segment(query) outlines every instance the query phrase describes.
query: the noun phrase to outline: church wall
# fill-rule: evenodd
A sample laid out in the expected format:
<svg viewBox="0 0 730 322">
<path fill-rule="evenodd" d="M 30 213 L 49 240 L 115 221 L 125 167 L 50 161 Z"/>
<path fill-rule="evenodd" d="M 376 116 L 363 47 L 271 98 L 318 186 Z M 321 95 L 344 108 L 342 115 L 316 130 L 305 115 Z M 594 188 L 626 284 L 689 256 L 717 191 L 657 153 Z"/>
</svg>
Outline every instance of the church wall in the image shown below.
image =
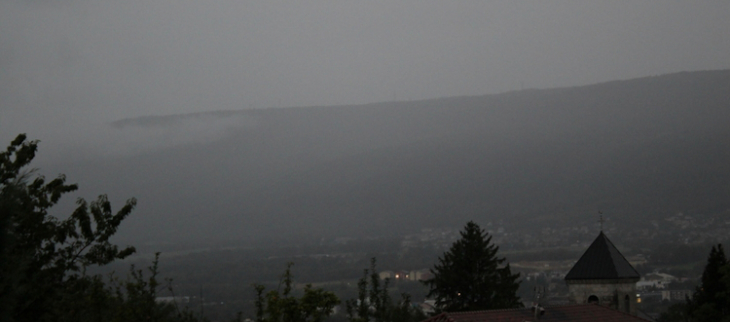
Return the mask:
<svg viewBox="0 0 730 322">
<path fill-rule="evenodd" d="M 636 313 L 636 281 L 612 281 L 590 280 L 588 281 L 568 281 L 568 285 L 570 301 L 577 304 L 587 304 L 590 296 L 597 296 L 600 305 L 606 306 L 635 315 Z"/>
</svg>

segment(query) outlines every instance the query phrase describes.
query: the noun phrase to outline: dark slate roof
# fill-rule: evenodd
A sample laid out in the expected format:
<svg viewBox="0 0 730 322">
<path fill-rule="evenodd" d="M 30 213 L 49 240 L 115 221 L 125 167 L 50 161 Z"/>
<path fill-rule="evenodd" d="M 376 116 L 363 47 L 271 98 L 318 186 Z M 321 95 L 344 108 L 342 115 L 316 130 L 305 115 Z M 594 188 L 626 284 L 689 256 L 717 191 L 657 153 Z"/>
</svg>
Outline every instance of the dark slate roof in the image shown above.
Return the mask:
<svg viewBox="0 0 730 322">
<path fill-rule="evenodd" d="M 631 265 L 606 236 L 601 232 L 566 276 L 564 280 L 581 280 L 604 279 L 639 279 L 640 275 Z"/>
<path fill-rule="evenodd" d="M 553 306 L 545 307 L 544 314 L 539 317 L 539 322 L 554 322 L 563 321 L 586 322 L 616 322 L 623 321 L 647 322 L 647 320 L 613 309 L 595 304 L 579 304 L 577 305 Z M 494 310 L 446 313 L 442 313 L 426 320 L 424 322 L 514 322 L 534 321 L 534 314 L 530 308 L 516 309 Z"/>
</svg>

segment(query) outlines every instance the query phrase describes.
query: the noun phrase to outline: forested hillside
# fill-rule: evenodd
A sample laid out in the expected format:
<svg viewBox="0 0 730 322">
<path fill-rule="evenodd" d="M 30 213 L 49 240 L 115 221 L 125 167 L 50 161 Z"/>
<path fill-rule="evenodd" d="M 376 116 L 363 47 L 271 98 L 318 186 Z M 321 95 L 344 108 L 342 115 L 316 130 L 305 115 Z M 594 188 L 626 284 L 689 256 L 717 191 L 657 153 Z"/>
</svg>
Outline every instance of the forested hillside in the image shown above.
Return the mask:
<svg viewBox="0 0 730 322">
<path fill-rule="evenodd" d="M 445 225 L 455 227 L 468 220 L 487 221 L 497 220 L 516 221 L 527 227 L 547 221 L 594 222 L 598 210 L 617 221 L 634 222 L 678 212 L 719 212 L 730 208 L 730 75 L 730 71 L 688 72 L 569 88 L 527 90 L 483 96 L 345 106 L 262 109 L 127 119 L 113 123 L 114 131 L 152 133 L 148 140 L 161 140 L 180 128 L 214 126 L 227 119 L 224 135 L 211 140 L 177 144 L 124 156 L 111 156 L 62 166 L 66 173 L 92 191 L 105 191 L 112 194 L 139 198 L 138 214 L 125 223 L 133 228 L 123 229 L 131 237 L 160 241 L 304 237 L 396 234 L 415 229 Z"/>
</svg>

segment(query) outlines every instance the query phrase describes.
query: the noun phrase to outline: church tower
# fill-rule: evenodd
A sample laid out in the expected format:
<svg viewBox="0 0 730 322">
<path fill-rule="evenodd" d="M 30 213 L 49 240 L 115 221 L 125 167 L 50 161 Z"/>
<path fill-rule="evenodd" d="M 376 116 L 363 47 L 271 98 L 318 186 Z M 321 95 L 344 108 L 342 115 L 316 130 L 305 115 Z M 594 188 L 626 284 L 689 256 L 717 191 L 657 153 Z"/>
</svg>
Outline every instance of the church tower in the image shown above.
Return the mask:
<svg viewBox="0 0 730 322">
<path fill-rule="evenodd" d="M 565 277 L 569 292 L 569 298 L 571 302 L 579 304 L 596 303 L 603 306 L 607 306 L 636 316 L 636 282 L 640 280 L 640 275 L 617 249 L 601 230 L 599 235 L 588 248 Z"/>
</svg>

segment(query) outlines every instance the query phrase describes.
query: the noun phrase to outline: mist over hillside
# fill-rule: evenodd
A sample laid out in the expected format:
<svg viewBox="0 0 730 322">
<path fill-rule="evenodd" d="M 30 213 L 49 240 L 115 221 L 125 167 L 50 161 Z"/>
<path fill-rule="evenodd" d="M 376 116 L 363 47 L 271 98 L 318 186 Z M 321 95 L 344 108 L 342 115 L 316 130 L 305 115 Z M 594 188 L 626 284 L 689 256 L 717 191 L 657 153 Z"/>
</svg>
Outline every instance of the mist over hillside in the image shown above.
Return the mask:
<svg viewBox="0 0 730 322">
<path fill-rule="evenodd" d="M 720 212 L 730 207 L 730 70 L 680 73 L 577 87 L 537 90 L 533 89 L 492 95 L 344 106 L 284 108 L 230 111 L 124 119 L 111 124 L 112 131 L 131 134 L 143 142 L 167 141 L 175 144 L 155 145 L 128 154 L 110 155 L 49 166 L 68 175 L 70 181 L 79 183 L 84 194 L 103 192 L 120 199 L 135 196 L 140 206 L 122 227 L 120 238 L 149 242 L 190 242 L 210 240 L 391 235 L 428 227 L 447 226 L 458 227 L 468 220 L 518 222 L 527 229 L 555 221 L 594 222 L 599 209 L 614 220 L 631 224 L 678 212 Z M 205 133 L 205 139 L 196 139 L 193 133 Z"/>
</svg>

